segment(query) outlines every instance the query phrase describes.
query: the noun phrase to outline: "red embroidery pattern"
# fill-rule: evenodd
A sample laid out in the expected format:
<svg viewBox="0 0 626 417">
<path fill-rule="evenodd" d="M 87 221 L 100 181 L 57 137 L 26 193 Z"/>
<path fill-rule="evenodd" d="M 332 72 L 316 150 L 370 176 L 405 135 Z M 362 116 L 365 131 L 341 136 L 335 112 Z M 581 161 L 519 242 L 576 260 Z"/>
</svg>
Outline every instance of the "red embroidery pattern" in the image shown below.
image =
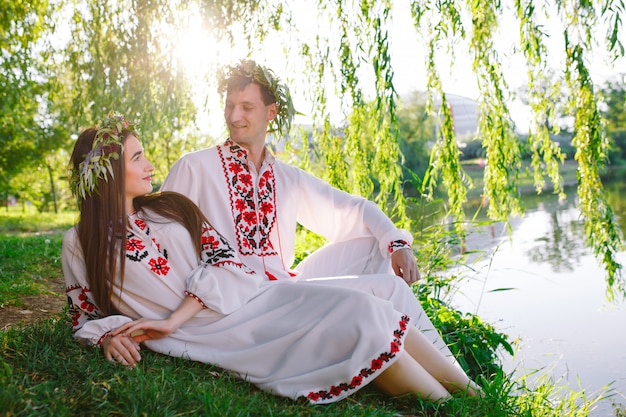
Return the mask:
<svg viewBox="0 0 626 417">
<path fill-rule="evenodd" d="M 168 275 L 170 268 L 168 264 L 168 257 L 167 252 L 164 248 L 162 251 L 161 245 L 152 237 L 150 238 L 157 250 L 162 256 L 152 257 L 143 240 L 135 235 L 132 231 L 127 233 L 126 256 L 127 259 L 135 262 L 143 262 L 147 257 L 147 262 L 150 267 L 151 271 L 158 275 L 164 276 Z M 133 221 L 137 226 L 149 236 L 151 234 L 149 228 L 143 219 L 138 218 Z"/>
<path fill-rule="evenodd" d="M 390 254 L 400 249 L 409 248 L 410 250 L 411 246 L 407 241 L 403 240 L 395 240 L 390 243 L 388 247 L 388 251 Z"/>
<path fill-rule="evenodd" d="M 234 249 L 230 246 L 229 242 L 214 229 L 211 227 L 205 225 L 203 228 L 202 241 L 202 261 L 207 264 L 219 267 L 230 265 L 240 269 L 247 274 L 251 275 L 255 274 L 253 270 L 242 263 L 239 259 Z"/>
<path fill-rule="evenodd" d="M 249 169 L 246 151 L 229 140 L 223 146 L 219 146 L 218 149 L 228 187 L 232 213 L 237 235 L 237 244 L 242 255 L 277 256 L 270 239 L 270 233 L 276 220 L 275 193 L 275 181 L 272 166 L 261 173 L 256 188 Z"/>
<path fill-rule="evenodd" d="M 202 307 L 206 309 L 207 308 L 203 301 L 196 295 L 188 291 L 184 291 L 184 293 L 188 296 L 192 297 L 193 298 L 202 305 Z"/>
<path fill-rule="evenodd" d="M 155 260 L 153 257 L 148 263 L 150 266 L 152 271 L 158 275 L 165 275 L 169 272 L 170 268 L 167 264 L 167 260 L 163 257 L 159 257 Z"/>
<path fill-rule="evenodd" d="M 78 285 L 74 285 L 66 288 L 66 292 L 70 316 L 72 323 L 73 331 L 76 331 L 81 326 L 80 319 L 84 315 L 90 320 L 100 318 L 101 314 L 96 305 L 89 300 L 88 293 L 91 291 L 86 287 L 82 287 Z M 71 293 L 76 293 L 74 292 L 79 291 L 77 295 Z"/>
<path fill-rule="evenodd" d="M 130 238 L 131 239 L 127 239 L 126 250 L 131 252 L 138 251 L 142 251 L 145 247 L 140 239 Z"/>
<path fill-rule="evenodd" d="M 145 230 L 147 225 L 143 219 L 135 219 L 135 223 L 142 231 Z"/>
<path fill-rule="evenodd" d="M 316 402 L 324 400 L 328 400 L 338 396 L 345 392 L 357 389 L 362 384 L 364 380 L 377 372 L 398 353 L 402 344 L 402 337 L 405 333 L 410 319 L 407 315 L 403 315 L 399 323 L 399 327 L 393 333 L 393 340 L 391 341 L 389 351 L 381 353 L 379 356 L 371 360 L 370 367 L 363 368 L 358 374 L 353 377 L 349 383 L 343 383 L 332 386 L 326 390 L 314 391 L 310 392 L 306 397 L 312 402 Z"/>
<path fill-rule="evenodd" d="M 203 234 L 202 239 L 202 244 L 206 251 L 207 250 L 214 250 L 218 248 L 220 244 L 220 241 L 213 235 L 208 236 L 205 234 Z M 203 233 L 206 233 L 209 229 L 205 227 L 203 230 Z"/>
<path fill-rule="evenodd" d="M 106 337 L 110 335 L 111 333 L 112 332 L 108 331 L 107 332 L 103 334 L 97 342 L 97 345 L 100 346 Z"/>
</svg>

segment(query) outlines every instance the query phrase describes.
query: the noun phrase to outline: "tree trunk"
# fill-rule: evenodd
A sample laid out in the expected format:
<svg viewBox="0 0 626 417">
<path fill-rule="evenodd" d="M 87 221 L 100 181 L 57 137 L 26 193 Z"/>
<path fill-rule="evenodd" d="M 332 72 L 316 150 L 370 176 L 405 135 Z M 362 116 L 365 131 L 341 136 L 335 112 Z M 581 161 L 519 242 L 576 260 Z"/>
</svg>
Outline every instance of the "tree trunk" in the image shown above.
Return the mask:
<svg viewBox="0 0 626 417">
<path fill-rule="evenodd" d="M 52 197 L 54 205 L 54 213 L 57 214 L 58 212 L 57 198 L 55 185 L 54 182 L 53 170 L 51 166 L 49 164 L 45 164 L 48 171 L 50 183 Z"/>
</svg>

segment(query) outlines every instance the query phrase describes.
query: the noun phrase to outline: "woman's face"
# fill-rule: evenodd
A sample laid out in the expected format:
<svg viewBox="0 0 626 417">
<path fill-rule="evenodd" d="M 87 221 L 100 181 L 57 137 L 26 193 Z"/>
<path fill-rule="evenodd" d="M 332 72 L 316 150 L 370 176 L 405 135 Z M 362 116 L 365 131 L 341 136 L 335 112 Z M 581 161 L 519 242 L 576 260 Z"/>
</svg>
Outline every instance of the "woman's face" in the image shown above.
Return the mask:
<svg viewBox="0 0 626 417">
<path fill-rule="evenodd" d="M 133 198 L 150 193 L 153 189 L 151 181 L 154 168 L 152 164 L 145 158 L 142 145 L 134 135 L 129 135 L 124 144 L 124 152 L 126 196 L 128 202 L 132 202 Z M 126 206 L 131 208 L 132 204 Z"/>
</svg>

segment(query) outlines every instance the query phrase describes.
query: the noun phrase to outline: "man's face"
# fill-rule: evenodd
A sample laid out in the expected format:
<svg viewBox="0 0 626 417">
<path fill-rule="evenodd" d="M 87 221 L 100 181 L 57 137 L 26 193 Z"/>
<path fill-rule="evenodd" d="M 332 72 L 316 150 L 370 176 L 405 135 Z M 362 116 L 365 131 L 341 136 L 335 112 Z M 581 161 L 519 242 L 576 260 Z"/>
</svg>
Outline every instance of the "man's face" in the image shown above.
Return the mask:
<svg viewBox="0 0 626 417">
<path fill-rule="evenodd" d="M 233 89 L 227 93 L 224 114 L 226 123 L 230 133 L 230 138 L 238 144 L 244 147 L 264 144 L 267 130 L 268 124 L 277 114 L 277 108 L 275 102 L 269 105 L 265 105 L 262 99 L 261 92 L 261 88 L 257 83 L 249 84 L 241 90 Z"/>
</svg>

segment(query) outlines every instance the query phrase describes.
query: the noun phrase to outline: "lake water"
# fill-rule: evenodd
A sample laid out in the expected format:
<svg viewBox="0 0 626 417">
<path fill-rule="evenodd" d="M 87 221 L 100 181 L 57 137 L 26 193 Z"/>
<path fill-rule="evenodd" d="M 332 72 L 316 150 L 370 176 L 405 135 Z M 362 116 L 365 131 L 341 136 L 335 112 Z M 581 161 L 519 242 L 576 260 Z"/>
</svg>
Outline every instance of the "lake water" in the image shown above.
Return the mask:
<svg viewBox="0 0 626 417">
<path fill-rule="evenodd" d="M 483 259 L 471 265 L 476 271 L 466 270 L 458 292 L 453 295 L 451 304 L 462 311 L 477 313 L 481 318 L 509 336 L 511 341 L 519 338 L 518 351 L 514 357 L 502 356 L 505 370 L 523 375 L 538 370 L 540 375 L 550 375 L 557 384 L 576 391 L 584 390 L 588 398 L 592 398 L 604 388 L 610 385 L 612 397 L 600 402 L 590 415 L 596 417 L 615 416 L 613 402 L 626 408 L 626 302 L 610 304 L 605 299 L 605 272 L 584 244 L 584 231 L 576 204 L 575 190 L 569 190 L 567 199 L 561 202 L 553 195 L 525 198 L 526 212 L 522 218 L 513 218 L 511 234 L 501 223 L 471 232 L 467 240 L 468 249 L 481 249 Z M 609 189 L 609 199 L 625 231 L 626 213 L 626 201 L 623 184 L 614 184 Z M 626 253 L 618 253 L 618 261 L 626 268 Z"/>
</svg>

